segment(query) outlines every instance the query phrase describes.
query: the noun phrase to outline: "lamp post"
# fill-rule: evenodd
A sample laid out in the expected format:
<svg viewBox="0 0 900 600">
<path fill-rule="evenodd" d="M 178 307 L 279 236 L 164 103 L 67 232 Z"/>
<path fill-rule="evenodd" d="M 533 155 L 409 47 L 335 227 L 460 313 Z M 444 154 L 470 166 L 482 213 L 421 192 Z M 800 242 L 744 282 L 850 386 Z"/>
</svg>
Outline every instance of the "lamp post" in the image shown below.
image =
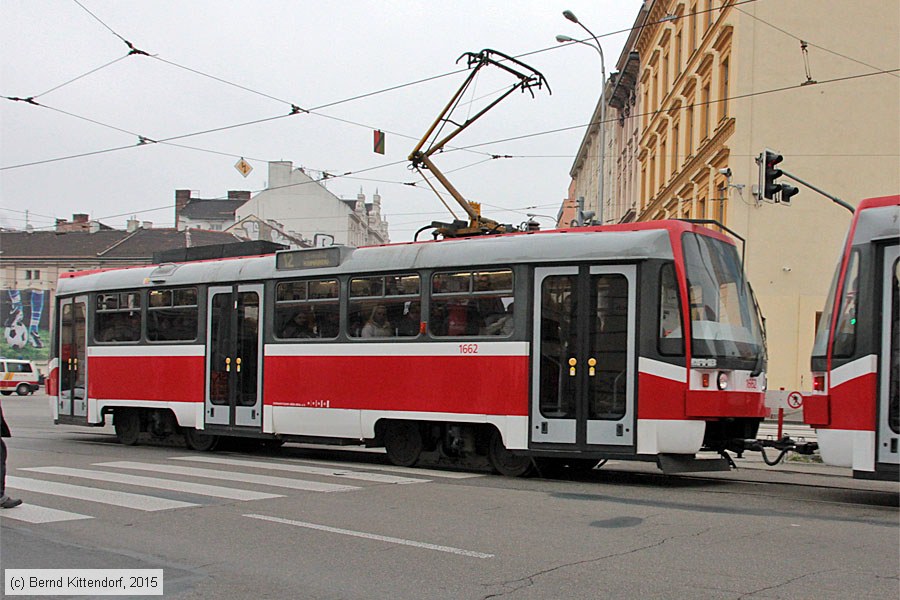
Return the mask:
<svg viewBox="0 0 900 600">
<path fill-rule="evenodd" d="M 600 103 L 601 101 L 600 119 L 598 137 L 599 155 L 598 190 L 598 213 L 600 224 L 603 225 L 604 213 L 604 198 L 603 194 L 604 182 L 606 107 L 605 94 L 606 84 L 605 63 L 602 48 L 598 39 L 576 16 L 572 11 L 567 10 L 562 13 L 565 18 L 581 27 L 594 39 L 595 45 L 563 35 L 556 35 L 556 41 L 562 43 L 574 42 L 584 44 L 597 50 L 600 56 L 602 78 Z"/>
</svg>

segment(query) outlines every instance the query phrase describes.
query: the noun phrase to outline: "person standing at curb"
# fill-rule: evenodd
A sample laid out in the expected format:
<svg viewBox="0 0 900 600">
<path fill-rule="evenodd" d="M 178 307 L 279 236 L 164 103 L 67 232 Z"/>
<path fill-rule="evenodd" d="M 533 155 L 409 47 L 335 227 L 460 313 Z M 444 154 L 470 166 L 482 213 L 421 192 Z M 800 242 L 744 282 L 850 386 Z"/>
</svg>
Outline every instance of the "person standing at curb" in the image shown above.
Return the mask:
<svg viewBox="0 0 900 600">
<path fill-rule="evenodd" d="M 3 416 L 2 407 L 0 403 L 0 508 L 4 509 L 13 508 L 22 504 L 22 500 L 11 498 L 5 494 L 7 448 L 2 438 L 11 437 L 11 432 Z"/>
</svg>

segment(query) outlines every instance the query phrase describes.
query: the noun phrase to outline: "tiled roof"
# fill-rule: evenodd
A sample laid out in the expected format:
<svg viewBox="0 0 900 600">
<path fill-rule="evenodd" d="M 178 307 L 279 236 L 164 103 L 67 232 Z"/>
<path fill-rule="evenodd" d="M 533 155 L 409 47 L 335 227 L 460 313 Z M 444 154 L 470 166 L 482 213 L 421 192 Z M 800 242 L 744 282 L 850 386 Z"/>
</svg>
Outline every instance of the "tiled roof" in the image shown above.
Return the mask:
<svg viewBox="0 0 900 600">
<path fill-rule="evenodd" d="M 229 233 L 201 230 L 177 231 L 171 228 L 141 229 L 131 233 L 119 230 L 88 232 L 0 232 L 0 259 L 7 260 L 19 258 L 69 259 L 150 259 L 154 252 L 178 248 L 238 242 L 242 240 Z"/>
</svg>

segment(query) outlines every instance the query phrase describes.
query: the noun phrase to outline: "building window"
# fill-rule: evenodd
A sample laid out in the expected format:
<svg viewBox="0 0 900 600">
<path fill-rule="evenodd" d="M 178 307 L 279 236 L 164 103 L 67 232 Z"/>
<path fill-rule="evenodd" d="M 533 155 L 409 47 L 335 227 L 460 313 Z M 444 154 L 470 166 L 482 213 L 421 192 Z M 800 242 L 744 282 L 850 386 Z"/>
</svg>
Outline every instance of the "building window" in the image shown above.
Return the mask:
<svg viewBox="0 0 900 600">
<path fill-rule="evenodd" d="M 710 131 L 710 84 L 708 80 L 701 89 L 701 116 L 701 140 L 705 140 L 708 139 Z"/>
<path fill-rule="evenodd" d="M 689 27 L 689 32 L 690 44 L 691 52 L 695 51 L 697 47 L 696 40 L 696 29 L 697 9 L 697 5 L 696 3 L 691 6 L 690 10 Z"/>
<path fill-rule="evenodd" d="M 686 108 L 685 121 L 686 128 L 685 135 L 685 151 L 686 157 L 693 155 L 693 137 L 694 133 L 693 131 L 694 115 L 693 98 L 688 102 L 692 103 Z"/>
<path fill-rule="evenodd" d="M 680 28 L 676 34 L 674 40 L 674 49 L 675 71 L 676 77 L 681 74 L 682 60 L 682 32 Z"/>
<path fill-rule="evenodd" d="M 725 56 L 720 65 L 720 116 L 722 120 L 728 117 L 729 76 L 729 58 Z"/>
<path fill-rule="evenodd" d="M 663 56 L 661 68 L 662 72 L 661 85 L 662 83 L 661 94 L 661 98 L 665 98 L 668 91 L 669 83 L 668 79 L 669 67 L 669 54 L 667 51 Z"/>
<path fill-rule="evenodd" d="M 667 139 L 662 139 L 660 146 L 660 182 L 661 186 L 665 185 L 666 181 L 668 180 L 667 159 Z"/>
<path fill-rule="evenodd" d="M 673 125 L 672 134 L 672 150 L 671 157 L 672 155 L 671 166 L 672 172 L 675 173 L 680 169 L 679 144 L 679 125 L 677 122 Z"/>
</svg>

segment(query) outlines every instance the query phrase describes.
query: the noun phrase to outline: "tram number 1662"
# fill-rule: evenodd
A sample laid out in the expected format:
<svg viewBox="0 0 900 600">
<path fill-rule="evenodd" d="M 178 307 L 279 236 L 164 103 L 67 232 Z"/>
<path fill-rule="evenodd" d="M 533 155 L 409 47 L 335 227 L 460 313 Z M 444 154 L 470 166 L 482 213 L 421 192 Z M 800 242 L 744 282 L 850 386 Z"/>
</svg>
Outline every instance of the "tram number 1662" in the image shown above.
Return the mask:
<svg viewBox="0 0 900 600">
<path fill-rule="evenodd" d="M 467 343 L 465 344 L 459 344 L 459 354 L 478 354 L 478 343 Z"/>
</svg>

